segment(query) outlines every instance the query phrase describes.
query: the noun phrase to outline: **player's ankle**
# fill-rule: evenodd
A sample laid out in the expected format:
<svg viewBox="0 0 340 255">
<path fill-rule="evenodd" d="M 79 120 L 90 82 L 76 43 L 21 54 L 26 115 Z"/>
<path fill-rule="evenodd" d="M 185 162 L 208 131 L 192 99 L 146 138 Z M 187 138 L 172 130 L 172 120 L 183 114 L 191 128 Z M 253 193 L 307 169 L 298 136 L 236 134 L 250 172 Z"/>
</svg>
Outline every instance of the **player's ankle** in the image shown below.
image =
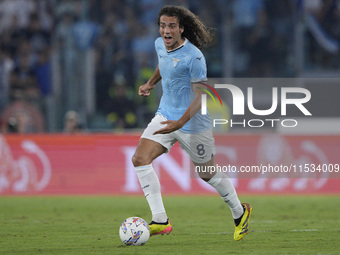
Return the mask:
<svg viewBox="0 0 340 255">
<path fill-rule="evenodd" d="M 167 222 L 168 218 L 165 212 L 161 212 L 163 213 L 158 213 L 153 215 L 152 217 L 152 221 L 158 223 L 162 223 Z"/>
<path fill-rule="evenodd" d="M 168 225 L 169 223 L 168 219 L 164 222 L 156 222 L 152 220 L 152 222 L 148 225 L 155 224 L 164 225 Z"/>
<path fill-rule="evenodd" d="M 234 220 L 235 226 L 238 226 L 239 225 L 244 214 L 246 209 L 244 206 L 245 205 L 242 205 L 244 212 L 243 213 L 239 218 L 235 219 Z"/>
</svg>

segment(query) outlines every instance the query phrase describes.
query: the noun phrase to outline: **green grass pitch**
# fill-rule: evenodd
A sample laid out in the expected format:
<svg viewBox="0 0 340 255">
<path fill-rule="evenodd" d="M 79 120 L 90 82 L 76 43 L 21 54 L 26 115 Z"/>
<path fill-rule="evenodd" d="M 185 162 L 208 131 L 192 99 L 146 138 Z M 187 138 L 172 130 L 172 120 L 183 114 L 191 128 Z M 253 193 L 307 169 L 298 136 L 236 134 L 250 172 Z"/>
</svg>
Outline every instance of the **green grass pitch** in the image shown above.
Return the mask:
<svg viewBox="0 0 340 255">
<path fill-rule="evenodd" d="M 120 224 L 126 218 L 132 216 L 140 216 L 149 222 L 152 218 L 146 201 L 142 195 L 135 197 L 0 197 L 0 254 L 127 254 L 254 254 L 340 254 L 340 196 L 240 196 L 242 202 L 249 202 L 253 207 L 253 214 L 250 224 L 250 231 L 244 239 L 238 242 L 233 241 L 233 232 L 234 228 L 230 211 L 225 203 L 217 196 L 168 196 L 164 197 L 165 206 L 174 228 L 173 232 L 169 235 L 151 237 L 144 246 L 123 246 L 118 233 Z"/>
</svg>

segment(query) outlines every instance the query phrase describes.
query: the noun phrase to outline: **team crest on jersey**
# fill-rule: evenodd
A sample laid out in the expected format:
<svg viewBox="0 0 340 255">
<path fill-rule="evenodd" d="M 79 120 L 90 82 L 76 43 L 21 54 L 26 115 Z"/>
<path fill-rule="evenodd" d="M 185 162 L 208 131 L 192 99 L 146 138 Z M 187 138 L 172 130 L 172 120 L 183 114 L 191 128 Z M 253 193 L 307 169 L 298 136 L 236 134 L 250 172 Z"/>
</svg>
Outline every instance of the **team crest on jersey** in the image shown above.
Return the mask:
<svg viewBox="0 0 340 255">
<path fill-rule="evenodd" d="M 176 67 L 179 61 L 180 61 L 182 60 L 178 59 L 172 57 L 172 58 L 174 61 L 174 67 Z"/>
</svg>

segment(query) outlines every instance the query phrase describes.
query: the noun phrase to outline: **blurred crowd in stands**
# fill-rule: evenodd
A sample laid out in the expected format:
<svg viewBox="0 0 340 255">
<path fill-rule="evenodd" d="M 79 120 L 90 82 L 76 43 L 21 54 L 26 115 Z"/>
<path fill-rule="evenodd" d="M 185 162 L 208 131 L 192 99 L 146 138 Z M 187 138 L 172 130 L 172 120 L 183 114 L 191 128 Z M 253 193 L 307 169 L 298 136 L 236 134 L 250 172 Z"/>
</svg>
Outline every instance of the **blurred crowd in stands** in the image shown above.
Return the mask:
<svg viewBox="0 0 340 255">
<path fill-rule="evenodd" d="M 304 33 L 307 43 L 303 49 L 307 60 L 306 66 L 314 67 L 323 70 L 332 69 L 339 70 L 340 17 L 340 1 L 332 0 L 179 0 L 172 1 L 163 0 L 1 0 L 0 6 L 0 132 L 15 133 L 48 132 L 46 121 L 46 99 L 52 97 L 58 92 L 53 90 L 53 77 L 52 52 L 59 54 L 60 44 L 73 44 L 71 37 L 75 37 L 73 28 L 78 20 L 85 20 L 91 23 L 91 35 L 87 27 L 77 29 L 82 32 L 77 46 L 85 50 L 90 49 L 94 50 L 95 115 L 103 116 L 104 127 L 113 130 L 144 127 L 156 110 L 161 90 L 156 90 L 148 100 L 137 95 L 138 86 L 143 84 L 150 78 L 157 63 L 154 48 L 154 41 L 158 36 L 157 18 L 159 10 L 166 4 L 182 5 L 193 11 L 210 27 L 215 28 L 214 40 L 211 46 L 202 50 L 207 58 L 208 77 L 225 77 L 225 48 L 232 50 L 232 77 L 293 77 L 297 75 L 295 67 L 296 58 L 296 27 L 299 22 L 306 26 L 303 13 L 309 12 L 315 20 L 310 22 L 311 30 Z M 77 122 L 75 132 L 79 132 L 81 127 L 90 128 L 92 123 L 83 120 L 89 116 L 72 111 L 77 109 L 65 109 L 62 115 L 66 125 L 58 130 L 68 132 L 65 119 L 70 117 Z M 226 33 L 226 25 L 228 25 L 231 44 L 227 47 L 224 37 Z M 66 52 L 68 57 L 73 52 Z"/>
</svg>

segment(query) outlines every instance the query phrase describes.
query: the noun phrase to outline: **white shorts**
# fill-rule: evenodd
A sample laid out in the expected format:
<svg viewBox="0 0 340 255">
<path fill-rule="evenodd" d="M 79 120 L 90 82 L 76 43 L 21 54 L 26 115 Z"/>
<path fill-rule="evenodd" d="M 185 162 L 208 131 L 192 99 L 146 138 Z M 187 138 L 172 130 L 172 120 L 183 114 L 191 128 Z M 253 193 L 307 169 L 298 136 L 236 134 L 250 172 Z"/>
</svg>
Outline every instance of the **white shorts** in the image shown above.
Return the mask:
<svg viewBox="0 0 340 255">
<path fill-rule="evenodd" d="M 146 128 L 143 133 L 141 137 L 152 140 L 160 144 L 167 149 L 168 153 L 177 140 L 181 147 L 188 155 L 193 162 L 201 164 L 208 162 L 213 156 L 216 152 L 215 147 L 215 143 L 214 138 L 212 134 L 212 130 L 208 130 L 198 134 L 191 134 L 185 133 L 179 130 L 173 132 L 168 134 L 159 134 L 153 135 L 154 132 L 160 129 L 165 127 L 166 125 L 159 123 L 167 120 L 164 116 L 157 114 L 151 121 Z"/>
</svg>

